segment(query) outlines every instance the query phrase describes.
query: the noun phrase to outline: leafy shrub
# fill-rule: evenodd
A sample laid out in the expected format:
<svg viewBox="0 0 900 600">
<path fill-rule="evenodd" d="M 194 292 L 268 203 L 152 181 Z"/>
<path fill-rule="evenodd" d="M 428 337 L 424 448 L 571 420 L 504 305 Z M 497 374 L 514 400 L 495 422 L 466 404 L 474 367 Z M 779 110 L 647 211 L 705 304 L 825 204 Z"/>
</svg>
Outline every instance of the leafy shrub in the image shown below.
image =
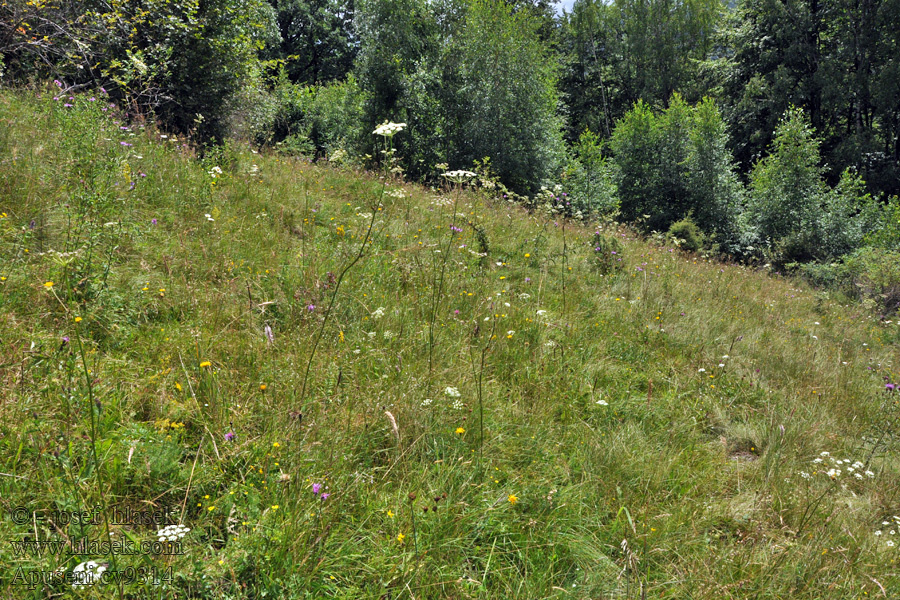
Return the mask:
<svg viewBox="0 0 900 600">
<path fill-rule="evenodd" d="M 866 247 L 855 252 L 846 258 L 844 262 L 852 280 L 860 296 L 874 300 L 884 315 L 894 314 L 900 307 L 900 252 L 878 248 Z"/>
<path fill-rule="evenodd" d="M 584 213 L 592 213 L 609 217 L 613 216 L 618 212 L 619 203 L 615 181 L 613 162 L 602 155 L 600 137 L 587 129 L 580 137 L 574 148 L 574 154 L 566 173 L 567 177 L 566 186 L 569 198 L 576 211 L 580 210 Z"/>
<path fill-rule="evenodd" d="M 670 236 L 675 239 L 680 248 L 693 252 L 698 251 L 703 245 L 704 237 L 702 232 L 695 222 L 689 216 L 672 224 L 669 230 Z"/>
<path fill-rule="evenodd" d="M 751 175 L 751 192 L 746 214 L 748 226 L 759 241 L 766 247 L 771 261 L 781 264 L 814 260 L 830 261 L 856 249 L 862 244 L 866 230 L 872 227 L 877 216 L 864 189 L 864 182 L 851 170 L 845 171 L 836 187 L 830 190 L 823 179 L 824 169 L 820 164 L 819 143 L 807 118 L 799 107 L 787 111 L 778 127 L 770 154 L 755 165 Z"/>
<path fill-rule="evenodd" d="M 641 100 L 618 123 L 613 133 L 611 144 L 617 169 L 616 176 L 621 214 L 628 221 L 635 222 L 646 217 L 645 228 L 666 231 L 672 223 L 692 213 L 702 231 L 715 234 L 725 240 L 735 238 L 736 222 L 741 193 L 741 187 L 733 171 L 731 156 L 726 147 L 727 138 L 724 125 L 712 100 L 707 98 L 692 108 L 675 93 L 667 110 L 658 115 Z"/>
</svg>

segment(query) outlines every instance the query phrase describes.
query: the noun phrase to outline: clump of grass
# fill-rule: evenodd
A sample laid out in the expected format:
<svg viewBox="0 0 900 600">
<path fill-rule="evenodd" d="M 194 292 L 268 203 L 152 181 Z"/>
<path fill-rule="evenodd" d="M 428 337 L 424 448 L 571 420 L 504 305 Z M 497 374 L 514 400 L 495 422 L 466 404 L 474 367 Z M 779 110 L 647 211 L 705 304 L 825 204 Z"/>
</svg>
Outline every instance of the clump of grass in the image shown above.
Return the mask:
<svg viewBox="0 0 900 600">
<path fill-rule="evenodd" d="M 7 91 L 0 95 L 0 319 L 4 342 L 0 348 L 0 494 L 3 510 L 26 506 L 29 523 L 0 520 L 6 541 L 104 539 L 104 522 L 64 523 L 47 519 L 66 510 L 167 509 L 171 523 L 110 523 L 110 539 L 155 540 L 163 525 L 184 525 L 183 555 L 119 555 L 116 569 L 149 567 L 167 576 L 151 588 L 123 581 L 124 597 L 400 597 L 435 598 L 874 596 L 897 589 L 891 532 L 897 511 L 897 326 L 855 305 L 839 305 L 790 278 L 679 253 L 674 247 L 604 224 L 603 247 L 617 254 L 596 252 L 598 227 L 535 213 L 473 189 L 441 194 L 377 174 L 355 173 L 231 145 L 200 160 L 184 142 L 80 98 L 70 106 Z M 22 588 L 15 574 L 73 569 L 89 560 L 112 563 L 108 556 L 38 555 L 0 544 L 3 597 L 103 596 L 112 590 L 55 583 Z M 862 478 L 815 469 L 820 453 L 862 464 Z"/>
</svg>

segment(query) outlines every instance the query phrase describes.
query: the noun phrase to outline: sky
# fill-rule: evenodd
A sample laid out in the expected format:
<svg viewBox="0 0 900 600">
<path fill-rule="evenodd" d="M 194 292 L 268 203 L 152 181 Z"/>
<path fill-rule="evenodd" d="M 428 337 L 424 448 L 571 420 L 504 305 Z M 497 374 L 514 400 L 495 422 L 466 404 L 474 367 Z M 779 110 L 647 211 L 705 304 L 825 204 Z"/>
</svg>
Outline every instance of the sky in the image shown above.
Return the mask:
<svg viewBox="0 0 900 600">
<path fill-rule="evenodd" d="M 556 2 L 557 12 L 561 14 L 563 7 L 567 12 L 571 12 L 572 7 L 574 3 L 574 0 L 560 0 Z"/>
</svg>

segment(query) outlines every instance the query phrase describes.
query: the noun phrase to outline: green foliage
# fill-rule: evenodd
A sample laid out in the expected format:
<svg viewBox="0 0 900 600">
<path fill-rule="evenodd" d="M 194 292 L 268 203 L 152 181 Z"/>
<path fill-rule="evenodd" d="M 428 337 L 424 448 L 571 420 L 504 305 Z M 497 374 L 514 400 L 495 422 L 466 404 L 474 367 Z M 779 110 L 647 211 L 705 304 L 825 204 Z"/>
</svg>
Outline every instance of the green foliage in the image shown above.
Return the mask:
<svg viewBox="0 0 900 600">
<path fill-rule="evenodd" d="M 667 0 L 617 0 L 609 3 L 598 0 L 578 0 L 564 17 L 561 45 L 567 64 L 562 86 L 570 112 L 569 137 L 573 138 L 586 128 L 610 135 L 612 123 L 623 116 L 640 99 L 653 106 L 666 106 L 675 91 L 694 101 L 710 91 L 711 84 L 701 75 L 704 62 L 714 50 L 718 28 L 724 13 L 724 5 L 718 0 L 694 0 L 674 4 Z"/>
<path fill-rule="evenodd" d="M 619 204 L 612 161 L 603 156 L 600 137 L 587 129 L 580 137 L 578 143 L 573 149 L 574 154 L 566 171 L 565 187 L 567 191 L 567 199 L 572 203 L 573 211 L 580 211 L 612 218 L 618 213 Z"/>
<path fill-rule="evenodd" d="M 704 237 L 702 232 L 695 222 L 691 218 L 687 217 L 672 224 L 668 231 L 669 235 L 675 240 L 676 245 L 683 249 L 694 253 L 703 247 Z"/>
<path fill-rule="evenodd" d="M 779 263 L 815 260 L 829 261 L 860 247 L 867 231 L 877 224 L 871 201 L 864 189 L 864 182 L 852 171 L 845 171 L 836 187 L 830 190 L 823 178 L 824 170 L 820 165 L 819 143 L 804 112 L 798 108 L 791 108 L 786 113 L 777 131 L 769 156 L 758 162 L 751 175 L 751 192 L 746 214 L 749 227 L 760 243 L 769 248 L 772 260 Z"/>
<path fill-rule="evenodd" d="M 357 46 L 354 42 L 355 33 L 353 28 L 354 4 L 353 0 L 268 0 L 275 10 L 280 39 L 278 43 L 267 48 L 263 55 L 263 60 L 283 66 L 291 83 L 316 85 L 344 79 L 351 69 L 356 55 Z"/>
<path fill-rule="evenodd" d="M 646 216 L 646 228 L 665 231 L 672 223 L 690 214 L 703 231 L 719 236 L 722 241 L 734 243 L 734 231 L 741 194 L 741 188 L 732 169 L 730 154 L 726 147 L 726 132 L 714 104 L 707 98 L 692 108 L 676 93 L 667 109 L 657 115 L 646 102 L 639 102 L 617 123 L 611 142 L 617 168 L 618 188 L 622 216 L 628 221 L 636 221 Z"/>
<path fill-rule="evenodd" d="M 557 113 L 556 70 L 537 34 L 543 22 L 528 10 L 516 11 L 501 2 L 448 3 L 432 5 L 416 0 L 391 0 L 387 2 L 366 2 L 360 5 L 356 23 L 360 36 L 360 55 L 355 68 L 361 87 L 365 91 L 363 127 L 368 132 L 385 119 L 408 123 L 407 135 L 397 140 L 396 151 L 409 177 L 422 178 L 430 174 L 434 164 L 447 163 L 454 167 L 467 167 L 488 155 L 496 173 L 506 186 L 519 193 L 534 193 L 542 179 L 558 175 L 563 150 Z M 371 140 L 364 136 L 358 152 L 374 153 Z"/>
<path fill-rule="evenodd" d="M 455 102 L 451 112 L 448 133 L 453 145 L 449 161 L 454 164 L 467 165 L 485 156 L 491 157 L 493 167 L 505 185 L 520 193 L 534 193 L 542 180 L 557 176 L 561 166 L 562 144 L 559 121 L 556 115 L 556 67 L 538 40 L 537 31 L 542 23 L 527 12 L 514 12 L 506 4 L 492 0 L 475 0 L 469 4 L 464 25 L 452 50 L 458 60 L 459 86 L 452 91 Z"/>
<path fill-rule="evenodd" d="M 0 49 L 11 61 L 12 71 L 9 76 L 21 82 L 30 77 L 54 77 L 76 87 L 105 85 L 113 96 L 140 110 L 153 110 L 172 128 L 180 132 L 195 132 L 201 140 L 220 139 L 227 130 L 226 108 L 229 99 L 258 73 L 257 53 L 267 44 L 278 40 L 273 9 L 263 0 L 149 0 L 145 2 L 63 2 L 58 5 L 42 2 L 2 4 L 0 15 L 12 19 L 28 37 L 34 36 L 39 42 L 29 43 L 16 39 L 22 33 L 6 32 L 12 34 Z"/>
<path fill-rule="evenodd" d="M 743 169 L 748 170 L 771 142 L 780 117 L 792 105 L 803 108 L 816 132 L 823 139 L 822 153 L 828 164 L 827 179 L 833 185 L 845 169 L 851 166 L 859 171 L 873 192 L 900 193 L 900 149 L 897 145 L 900 123 L 896 117 L 900 108 L 900 41 L 894 33 L 900 14 L 900 4 L 892 0 L 865 0 L 850 3 L 839 0 L 742 0 L 735 13 L 729 38 L 733 54 L 729 59 L 730 66 L 722 79 L 726 119 L 731 127 L 735 154 Z"/>
<path fill-rule="evenodd" d="M 891 315 L 897 313 L 900 308 L 900 252 L 877 248 L 865 247 L 848 256 L 844 261 L 848 271 L 851 275 L 853 283 L 863 297 L 873 299 L 883 315 Z"/>
</svg>

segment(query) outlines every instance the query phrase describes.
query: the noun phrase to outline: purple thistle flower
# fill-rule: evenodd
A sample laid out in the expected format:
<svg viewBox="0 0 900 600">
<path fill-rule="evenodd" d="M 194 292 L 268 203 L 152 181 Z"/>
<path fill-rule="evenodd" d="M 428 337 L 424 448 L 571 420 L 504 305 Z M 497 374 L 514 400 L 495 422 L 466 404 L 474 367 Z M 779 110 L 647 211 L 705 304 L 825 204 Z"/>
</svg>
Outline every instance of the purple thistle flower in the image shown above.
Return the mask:
<svg viewBox="0 0 900 600">
<path fill-rule="evenodd" d="M 320 499 L 324 501 L 325 500 L 332 495 L 329 493 L 323 493 L 320 495 Z"/>
<path fill-rule="evenodd" d="M 64 107 L 72 107 L 73 105 L 69 103 L 64 103 Z"/>
<path fill-rule="evenodd" d="M 308 311 L 313 312 L 315 309 L 316 308 L 314 304 L 310 304 L 306 307 Z"/>
<path fill-rule="evenodd" d="M 322 488 L 322 484 L 318 483 L 314 483 L 312 486 L 312 490 L 315 495 L 319 494 Z"/>
<path fill-rule="evenodd" d="M 527 277 L 526 277 L 524 281 L 527 283 L 531 282 L 531 278 Z"/>
<path fill-rule="evenodd" d="M 225 434 L 224 437 L 227 442 L 229 442 L 233 441 L 235 437 L 235 433 L 230 431 Z"/>
<path fill-rule="evenodd" d="M 458 233 L 461 233 L 463 230 L 461 228 L 454 226 L 456 225 L 451 225 L 450 227 L 451 231 Z"/>
<path fill-rule="evenodd" d="M 887 383 L 885 386 L 885 390 L 888 392 L 894 392 L 896 388 L 895 384 L 891 383 Z"/>
<path fill-rule="evenodd" d="M 119 143 L 123 146 L 128 147 L 134 146 L 133 145 L 133 144 L 123 141 Z"/>
<path fill-rule="evenodd" d="M 153 218 L 152 220 L 151 218 L 151 224 L 155 226 L 156 224 L 157 226 L 157 218 Z"/>
<path fill-rule="evenodd" d="M 69 336 L 63 336 L 62 339 L 63 345 L 67 344 L 70 340 Z"/>
</svg>

